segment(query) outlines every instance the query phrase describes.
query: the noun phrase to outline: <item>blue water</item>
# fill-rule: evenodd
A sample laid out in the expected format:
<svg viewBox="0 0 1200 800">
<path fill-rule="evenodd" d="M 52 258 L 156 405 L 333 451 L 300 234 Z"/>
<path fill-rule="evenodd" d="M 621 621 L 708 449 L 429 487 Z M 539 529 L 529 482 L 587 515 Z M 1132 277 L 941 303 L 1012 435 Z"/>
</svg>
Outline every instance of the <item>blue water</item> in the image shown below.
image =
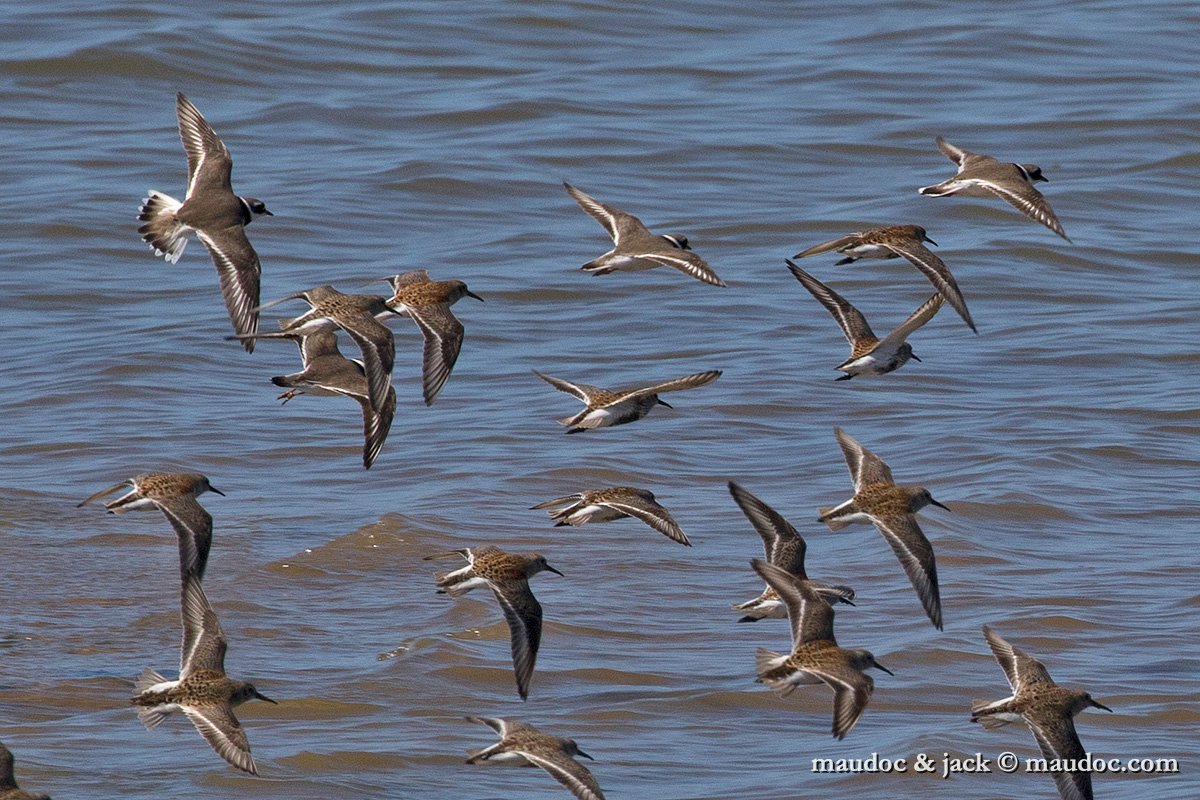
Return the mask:
<svg viewBox="0 0 1200 800">
<path fill-rule="evenodd" d="M 1200 13 L 1194 4 L 677 4 L 661 9 L 618 3 L 41 4 L 13 1 L 0 10 L 0 317 L 6 343 L 0 400 L 0 739 L 14 751 L 22 785 L 60 797 L 562 797 L 566 792 L 540 771 L 479 770 L 460 762 L 494 737 L 463 714 L 513 717 L 578 740 L 608 797 L 710 798 L 870 794 L 898 798 L 1054 797 L 1048 775 L 813 775 L 811 759 L 1037 753 L 1022 725 L 988 733 L 968 721 L 970 701 L 1009 693 L 979 631 L 984 623 L 1043 660 L 1060 684 L 1086 689 L 1116 712 L 1089 711 L 1075 720 L 1084 748 L 1106 758 L 1178 758 L 1180 775 L 1095 775 L 1099 798 L 1184 797 L 1200 793 L 1195 774 L 1197 466 L 1195 216 Z M 192 98 L 234 154 L 234 190 L 263 199 L 275 214 L 247 229 L 262 261 L 264 300 L 327 282 L 357 293 L 368 280 L 414 268 L 465 281 L 487 301 L 454 306 L 467 331 L 461 359 L 437 403 L 421 404 L 417 328 L 395 321 L 397 421 L 373 470 L 361 470 L 361 422 L 353 402 L 311 396 L 278 407 L 269 378 L 298 368 L 293 346 L 265 341 L 249 356 L 232 343 L 210 258 L 194 240 L 177 266 L 156 259 L 136 235 L 137 205 L 149 187 L 181 196 L 186 173 L 173 111 L 176 90 Z M 181 717 L 147 733 L 126 702 L 142 667 L 173 670 L 178 639 L 174 541 L 161 514 L 112 517 L 75 503 L 104 486 L 145 470 L 200 470 L 228 497 L 204 496 L 216 532 L 206 585 L 230 642 L 227 669 L 283 703 L 240 707 L 261 778 L 229 770 Z M 877 380 L 832 381 L 847 348 L 833 321 L 784 269 L 784 257 L 848 232 L 891 222 L 924 225 L 960 284 L 981 334 L 945 311 L 911 338 L 921 360 Z M 738 625 L 729 607 L 762 588 L 747 564 L 760 545 L 724 487 L 735 479 L 783 512 L 808 540 L 810 574 L 856 586 L 859 606 L 837 610 L 838 641 L 871 649 L 896 675 L 879 674 L 868 710 L 845 742 L 829 738 L 830 691 L 809 686 L 782 700 L 753 682 L 755 648 L 788 649 L 785 622 Z M 920 516 L 938 557 L 947 629 L 931 628 L 886 544 L 866 526 L 833 534 L 815 522 L 816 509 L 850 496 L 835 424 L 887 459 L 900 483 L 921 483 L 954 510 Z M 492 598 L 435 596 L 429 553 L 486 543 L 543 554 L 566 575 L 534 578 L 547 623 L 530 701 L 515 697 L 504 622 Z M 730 286 L 711 288 L 671 270 L 592 277 L 576 269 L 611 245 L 559 186 L 564 179 L 663 232 L 683 232 Z M 1043 167 L 1046 192 L 1073 245 L 997 201 L 917 195 L 954 170 L 932 143 L 937 133 L 968 149 Z M 633 425 L 568 438 L 554 421 L 579 409 L 530 371 L 615 387 L 721 368 L 724 376 Z M 619 484 L 645 486 L 673 512 L 696 546 L 685 550 L 634 521 L 556 530 L 532 504 L 576 490 Z M 824 255 L 803 265 L 855 303 L 882 333 L 928 298 L 929 284 L 903 260 L 837 267 Z"/>
</svg>

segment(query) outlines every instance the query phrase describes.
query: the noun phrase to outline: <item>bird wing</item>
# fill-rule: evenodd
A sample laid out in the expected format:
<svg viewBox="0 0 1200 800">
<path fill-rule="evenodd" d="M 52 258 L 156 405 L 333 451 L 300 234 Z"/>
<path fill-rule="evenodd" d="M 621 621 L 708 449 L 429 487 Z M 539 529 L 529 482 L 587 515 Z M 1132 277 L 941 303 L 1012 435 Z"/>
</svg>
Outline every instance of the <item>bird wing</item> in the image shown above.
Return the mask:
<svg viewBox="0 0 1200 800">
<path fill-rule="evenodd" d="M 383 407 L 377 411 L 371 407 L 368 398 L 355 396 L 361 406 L 363 419 L 364 439 L 363 460 L 364 468 L 369 469 L 377 457 L 390 431 L 394 416 L 396 403 L 396 396 L 394 387 L 389 386 L 387 395 Z"/>
<path fill-rule="evenodd" d="M 932 547 L 920 528 L 913 514 L 898 514 L 871 518 L 876 527 L 888 542 L 901 563 L 930 619 L 938 629 L 942 630 L 942 615 L 935 559 Z"/>
<path fill-rule="evenodd" d="M 568 788 L 578 800 L 604 800 L 604 796 L 596 780 L 589 770 L 564 752 L 526 749 L 513 749 L 529 761 L 542 768 L 564 787 Z"/>
<path fill-rule="evenodd" d="M 946 141 L 942 136 L 938 135 L 935 140 L 938 148 L 944 155 L 959 166 L 961 172 L 961 167 L 968 157 L 974 154 L 953 145 Z"/>
<path fill-rule="evenodd" d="M 540 642 L 542 625 L 542 608 L 532 593 L 527 580 L 522 579 L 500 586 L 489 583 L 501 607 L 510 629 L 511 646 L 514 669 L 519 694 L 523 701 L 527 697 Z"/>
<path fill-rule="evenodd" d="M 197 235 L 207 248 L 216 268 L 224 301 L 235 331 L 241 336 L 256 334 L 258 327 L 261 274 L 259 257 L 246 236 L 244 226 L 233 225 L 223 228 L 206 231 L 197 230 Z M 253 338 L 242 340 L 248 352 L 253 350 Z"/>
<path fill-rule="evenodd" d="M 192 103 L 181 93 L 177 93 L 177 113 L 179 133 L 188 162 L 188 183 L 185 197 L 190 197 L 197 186 L 205 188 L 219 188 L 232 192 L 231 182 L 232 160 L 228 150 L 213 129 Z"/>
<path fill-rule="evenodd" d="M 839 428 L 835 428 L 835 432 L 857 492 L 865 485 L 876 483 L 894 483 L 890 469 L 884 461 Z"/>
<path fill-rule="evenodd" d="M 183 633 L 181 652 L 180 680 L 184 679 L 194 672 L 203 669 L 222 671 L 227 644 L 218 619 L 203 590 L 198 576 L 185 575 L 181 583 L 181 618 Z"/>
<path fill-rule="evenodd" d="M 613 400 L 603 405 L 610 405 L 616 402 L 624 401 L 636 396 L 650 395 L 696 388 L 708 384 L 715 380 L 723 373 L 719 370 L 711 370 L 681 377 L 662 383 L 650 386 L 631 389 L 621 393 Z"/>
<path fill-rule="evenodd" d="M 648 231 L 638 218 L 602 203 L 564 181 L 564 187 L 580 206 L 583 210 L 599 222 L 613 240 L 614 244 L 619 246 L 623 232 L 631 230 L 639 230 L 649 235 Z"/>
<path fill-rule="evenodd" d="M 427 269 L 418 269 L 395 275 L 386 279 L 393 289 L 393 293 L 397 293 L 403 287 L 416 284 L 431 282 Z"/>
<path fill-rule="evenodd" d="M 813 246 L 796 254 L 794 257 L 798 259 L 830 251 L 839 251 L 845 248 L 853 245 L 859 241 L 861 233 L 852 233 L 834 240 Z"/>
<path fill-rule="evenodd" d="M 180 560 L 181 576 L 193 575 L 198 579 L 203 577 L 212 540 L 212 517 L 197 501 L 193 496 L 178 496 L 154 501 L 171 523 L 177 535 Z"/>
<path fill-rule="evenodd" d="M 729 489 L 733 498 L 761 538 L 767 562 L 801 578 L 806 578 L 805 566 L 806 543 L 793 526 L 769 505 L 737 484 L 730 482 Z"/>
<path fill-rule="evenodd" d="M 831 687 L 834 692 L 833 719 L 832 732 L 837 739 L 844 739 L 858 721 L 864 711 L 873 690 L 874 681 L 871 677 L 847 665 L 822 666 L 806 667 L 807 671 L 819 678 Z"/>
<path fill-rule="evenodd" d="M 906 340 L 908 336 L 932 319 L 945 302 L 944 295 L 937 293 L 932 296 L 916 310 L 900 325 L 881 340 L 878 346 L 882 348 L 897 346 Z"/>
<path fill-rule="evenodd" d="M 792 628 L 793 646 L 813 641 L 826 640 L 836 642 L 833 631 L 834 610 L 812 589 L 807 580 L 798 578 L 782 569 L 758 559 L 754 559 L 750 563 L 768 585 L 776 591 L 787 607 L 789 620 Z"/>
<path fill-rule="evenodd" d="M 229 704 L 216 705 L 194 706 L 182 705 L 182 709 L 201 734 L 218 754 L 233 766 L 251 774 L 257 774 L 257 768 L 250 751 L 248 740 L 245 732 Z"/>
<path fill-rule="evenodd" d="M 572 383 L 565 380 L 544 374 L 534 369 L 534 374 L 541 378 L 560 391 L 570 394 L 590 406 L 595 406 L 609 402 L 618 397 L 614 392 L 591 385 Z"/>
<path fill-rule="evenodd" d="M 458 358 L 464 336 L 464 327 L 451 311 L 448 303 L 425 306 L 407 306 L 408 313 L 421 330 L 424 338 L 423 365 L 423 394 L 426 405 L 432 404 L 447 380 Z"/>
<path fill-rule="evenodd" d="M 985 638 L 996 659 L 1002 668 L 1015 695 L 1019 694 L 1024 688 L 1037 683 L 1054 683 L 1045 667 L 1041 662 L 1009 643 L 985 625 L 983 629 Z"/>
<path fill-rule="evenodd" d="M 996 182 L 984 180 L 973 180 L 969 182 L 996 195 L 1029 217 L 1041 223 L 1069 242 L 1071 241 L 1042 193 L 1035 187 L 1024 180 L 1019 180 Z"/>
<path fill-rule="evenodd" d="M 690 546 L 688 538 L 667 510 L 659 504 L 636 495 L 631 496 L 593 501 L 598 505 L 605 506 L 638 519 L 674 541 Z"/>
<path fill-rule="evenodd" d="M 364 311 L 358 314 L 340 315 L 334 322 L 351 336 L 361 349 L 368 386 L 368 391 L 372 408 L 379 410 L 385 406 L 388 390 L 391 385 L 391 375 L 394 363 L 394 341 L 392 331 L 373 317 L 370 313 Z"/>
<path fill-rule="evenodd" d="M 785 260 L 788 268 L 802 285 L 820 302 L 833 317 L 852 346 L 866 339 L 875 340 L 876 338 L 865 318 L 857 309 L 840 295 L 789 260 Z"/>
<path fill-rule="evenodd" d="M 906 259 L 927 277 L 933 285 L 946 299 L 973 331 L 977 330 L 956 282 L 945 263 L 936 255 L 917 241 L 908 239 L 901 241 L 880 241 L 879 245 Z"/>
<path fill-rule="evenodd" d="M 1026 723 L 1037 741 L 1046 762 L 1073 760 L 1077 763 L 1085 761 L 1086 755 L 1070 716 L 1056 711 L 1041 713 L 1030 710 L 1023 715 Z M 1052 772 L 1061 800 L 1093 800 L 1091 773 L 1085 770 L 1067 771 L 1060 770 Z"/>
<path fill-rule="evenodd" d="M 634 258 L 644 259 L 675 268 L 691 276 L 711 285 L 725 287 L 726 283 L 722 280 L 702 257 L 690 251 L 680 250 L 668 253 L 656 250 L 651 252 L 645 252 L 632 254 Z"/>
</svg>

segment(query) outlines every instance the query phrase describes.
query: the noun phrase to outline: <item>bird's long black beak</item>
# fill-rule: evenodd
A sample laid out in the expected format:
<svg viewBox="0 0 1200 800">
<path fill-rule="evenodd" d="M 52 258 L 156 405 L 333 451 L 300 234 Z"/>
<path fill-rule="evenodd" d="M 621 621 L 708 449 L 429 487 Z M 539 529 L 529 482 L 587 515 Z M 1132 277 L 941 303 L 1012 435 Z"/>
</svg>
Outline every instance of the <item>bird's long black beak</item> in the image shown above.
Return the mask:
<svg viewBox="0 0 1200 800">
<path fill-rule="evenodd" d="M 484 302 L 484 298 L 481 297 L 466 289 L 465 294 L 468 296 L 478 300 L 481 302 Z"/>
<path fill-rule="evenodd" d="M 226 496 L 225 493 L 214 487 L 210 483 L 209 487 L 209 491 L 213 492 L 221 496 Z"/>
<path fill-rule="evenodd" d="M 565 577 L 565 575 L 555 568 L 547 564 L 545 568 L 548 571 L 552 572 L 557 575 Z"/>
<path fill-rule="evenodd" d="M 952 511 L 951 509 L 936 500 L 931 497 L 930 502 L 931 504 L 948 511 Z"/>
<path fill-rule="evenodd" d="M 936 242 L 926 236 L 923 241 L 934 245 L 935 246 L 939 246 Z"/>
<path fill-rule="evenodd" d="M 890 675 L 894 676 L 893 672 L 885 667 L 877 661 L 875 661 L 874 666 L 879 669 Z"/>
<path fill-rule="evenodd" d="M 272 704 L 278 705 L 278 702 L 262 694 L 255 690 L 254 695 L 257 699 L 262 700 L 268 702 Z"/>
<path fill-rule="evenodd" d="M 910 358 L 919 362 L 922 362 L 922 358 L 921 360 L 915 353 L 910 353 Z"/>
<path fill-rule="evenodd" d="M 668 408 L 673 408 L 673 406 L 662 400 L 656 398 L 658 404 L 664 406 Z"/>
<path fill-rule="evenodd" d="M 595 759 L 591 756 L 577 747 L 576 748 L 576 755 L 589 759 L 594 761 Z"/>
<path fill-rule="evenodd" d="M 1114 713 L 1112 709 L 1094 700 L 1089 698 L 1091 705 L 1098 708 Z"/>
</svg>

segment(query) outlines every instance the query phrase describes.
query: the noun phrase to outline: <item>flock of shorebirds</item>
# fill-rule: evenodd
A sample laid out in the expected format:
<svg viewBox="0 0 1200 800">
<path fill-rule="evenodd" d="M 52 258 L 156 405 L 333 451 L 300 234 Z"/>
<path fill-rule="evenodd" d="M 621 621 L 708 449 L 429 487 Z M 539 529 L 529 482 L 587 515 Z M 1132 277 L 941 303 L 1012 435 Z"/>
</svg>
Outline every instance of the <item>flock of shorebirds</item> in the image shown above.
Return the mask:
<svg viewBox="0 0 1200 800">
<path fill-rule="evenodd" d="M 236 338 L 249 353 L 258 339 L 287 338 L 299 344 L 302 370 L 273 378 L 285 403 L 300 394 L 348 396 L 361 405 L 364 428 L 363 466 L 369 469 L 381 451 L 395 413 L 396 394 L 391 381 L 395 352 L 387 318 L 408 315 L 423 332 L 423 401 L 431 405 L 448 380 L 462 346 L 464 329 L 450 307 L 462 297 L 478 298 L 459 280 L 432 281 L 424 269 L 392 276 L 390 297 L 344 293 L 321 285 L 263 305 L 259 299 L 260 262 L 244 231 L 249 221 L 270 213 L 262 201 L 232 192 L 230 153 L 195 106 L 181 93 L 177 97 L 178 128 L 188 162 L 187 192 L 182 202 L 152 190 L 141 207 L 139 232 L 156 253 L 176 263 L 193 232 L 212 255 Z M 172 681 L 147 668 L 136 682 L 132 701 L 143 724 L 152 729 L 178 710 L 186 715 L 218 754 L 238 769 L 257 774 L 247 737 L 232 709 L 250 699 L 270 701 L 251 684 L 225 675 L 227 641 L 201 584 L 212 539 L 212 518 L 196 499 L 207 490 L 221 494 L 202 474 L 148 472 L 91 495 L 80 506 L 128 487 L 128 492 L 105 505 L 110 513 L 157 508 L 178 534 L 182 635 L 179 677 Z M 789 654 L 758 650 L 757 679 L 782 696 L 803 685 L 823 683 L 833 689 L 833 736 L 844 739 L 863 713 L 875 684 L 866 669 L 886 670 L 868 650 L 840 647 L 833 634 L 834 604 L 854 605 L 854 589 L 810 579 L 805 570 L 806 542 L 783 516 L 737 483 L 728 484 L 733 498 L 762 540 L 765 556 L 750 563 L 767 585 L 759 597 L 734 606 L 743 622 L 789 618 L 793 643 Z M 937 291 L 887 337 L 877 338 L 861 313 L 842 296 L 786 258 L 793 275 L 832 315 L 852 347 L 839 380 L 890 373 L 916 357 L 907 339 L 948 303 L 972 330 L 976 329 L 961 290 L 944 262 L 924 246 L 933 240 L 917 225 L 896 225 L 855 233 L 797 252 L 796 259 L 833 251 L 843 255 L 840 265 L 864 258 L 904 258 L 926 276 Z M 985 626 L 983 635 L 1008 679 L 1013 694 L 1003 700 L 973 703 L 970 717 L 987 728 L 1024 720 L 1049 762 L 1061 798 L 1090 800 L 1091 773 L 1077 765 L 1085 756 L 1072 717 L 1088 706 L 1107 709 L 1085 692 L 1058 687 L 1041 663 Z M 818 519 L 835 531 L 854 522 L 871 522 L 893 549 L 933 626 L 942 629 L 942 610 L 934 551 L 914 514 L 930 504 L 945 509 L 924 487 L 896 484 L 888 464 L 841 429 L 834 430 L 854 483 L 853 497 L 820 512 Z M 435 577 L 438 591 L 456 597 L 480 586 L 492 590 L 510 629 L 512 658 L 518 695 L 527 699 L 541 637 L 542 611 L 528 580 L 541 571 L 560 573 L 539 554 L 515 555 L 486 544 L 426 558 L 461 557 L 466 565 Z M 613 248 L 581 268 L 596 275 L 669 266 L 712 286 L 726 285 L 681 234 L 655 235 L 638 219 L 565 184 L 566 191 L 613 239 Z M 937 146 L 959 168 L 953 177 L 918 191 L 928 196 L 968 195 L 998 197 L 1067 240 L 1064 230 L 1035 183 L 1046 180 L 1036 165 L 1008 163 L 964 150 L 938 137 Z M 596 779 L 575 757 L 591 758 L 574 743 L 513 720 L 466 717 L 493 728 L 501 740 L 471 754 L 467 761 L 542 767 L 581 800 L 604 800 Z M 714 370 L 622 390 L 610 390 L 535 373 L 550 385 L 581 400 L 585 409 L 559 421 L 572 433 L 631 423 L 665 402 L 660 394 L 705 386 L 722 374 Z M 645 489 L 618 485 L 539 502 L 559 527 L 634 517 L 677 543 L 692 544 L 672 515 Z M 270 332 L 258 332 L 258 311 L 290 300 L 304 300 L 310 309 Z M 0 744 L 0 800 L 35 797 L 15 788 L 11 755 Z M 361 351 L 361 360 L 346 359 L 338 349 L 337 330 L 345 332 Z"/>
</svg>

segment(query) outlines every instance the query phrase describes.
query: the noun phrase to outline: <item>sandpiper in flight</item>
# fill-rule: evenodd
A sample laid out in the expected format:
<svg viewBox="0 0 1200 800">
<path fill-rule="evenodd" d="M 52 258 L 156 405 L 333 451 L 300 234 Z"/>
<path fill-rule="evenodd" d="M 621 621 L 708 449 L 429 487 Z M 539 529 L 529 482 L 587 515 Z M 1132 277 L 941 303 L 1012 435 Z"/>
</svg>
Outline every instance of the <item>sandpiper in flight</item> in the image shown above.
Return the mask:
<svg viewBox="0 0 1200 800">
<path fill-rule="evenodd" d="M 885 374 L 896 370 L 910 359 L 921 361 L 913 352 L 912 346 L 905 339 L 931 319 L 942 306 L 944 299 L 940 293 L 933 295 L 898 327 L 881 340 L 876 337 L 863 315 L 840 295 L 786 258 L 786 264 L 795 277 L 832 315 L 852 347 L 850 357 L 836 368 L 846 374 L 835 380 L 846 380 L 859 375 L 868 376 Z"/>
<path fill-rule="evenodd" d="M 45 794 L 34 794 L 20 789 L 14 777 L 14 757 L 7 747 L 0 743 L 0 800 L 51 800 L 50 796 Z"/>
<path fill-rule="evenodd" d="M 1019 720 L 1024 721 L 1033 734 L 1046 761 L 1067 768 L 1051 769 L 1061 800 L 1092 800 L 1093 794 L 1090 771 L 1082 768 L 1068 768 L 1085 762 L 1086 754 L 1074 727 L 1073 717 L 1090 706 L 1112 712 L 1110 708 L 1094 700 L 1087 692 L 1059 687 L 1051 678 L 1043 664 L 1020 649 L 1010 644 L 985 625 L 983 629 L 984 636 L 1010 684 L 1014 695 L 995 702 L 977 701 L 972 702 L 972 721 L 981 723 L 985 729 L 994 729 Z"/>
<path fill-rule="evenodd" d="M 128 511 L 159 509 L 165 515 L 177 534 L 181 577 L 192 575 L 202 580 L 211 546 L 213 525 L 211 516 L 195 499 L 208 490 L 222 496 L 225 494 L 212 486 L 206 476 L 196 473 L 143 473 L 93 494 L 76 506 L 81 507 L 95 500 L 113 493 L 125 487 L 130 487 L 130 491 L 105 505 L 109 513 L 118 514 Z"/>
<path fill-rule="evenodd" d="M 534 370 L 534 374 L 546 381 L 560 391 L 571 394 L 586 404 L 586 408 L 578 414 L 559 420 L 560 424 L 568 427 L 567 434 L 633 422 L 645 416 L 657 405 L 672 407 L 657 396 L 662 393 L 695 388 L 711 383 L 722 374 L 719 370 L 707 371 L 693 374 L 655 385 L 618 390 L 609 390 L 585 384 L 572 383 Z"/>
<path fill-rule="evenodd" d="M 750 564 L 779 595 L 786 605 L 792 631 L 793 647 L 790 654 L 785 655 L 759 648 L 756 658 L 758 679 L 781 696 L 787 696 L 798 686 L 825 682 L 834 692 L 832 734 L 841 740 L 850 732 L 864 711 L 874 687 L 874 680 L 864 671 L 871 667 L 893 674 L 876 661 L 872 653 L 863 649 L 849 649 L 838 646 L 833 633 L 834 609 L 820 597 L 808 583 L 779 568 L 755 558 Z"/>
<path fill-rule="evenodd" d="M 957 283 L 944 262 L 924 246 L 924 242 L 935 243 L 927 237 L 925 229 L 916 225 L 895 225 L 858 232 L 811 247 L 796 254 L 793 258 L 802 258 L 830 251 L 835 251 L 844 255 L 835 265 L 849 264 L 864 258 L 885 259 L 903 257 L 924 274 L 938 291 L 973 331 L 977 331 Z"/>
<path fill-rule="evenodd" d="M 548 564 L 545 558 L 537 554 L 520 555 L 507 553 L 491 545 L 426 556 L 425 560 L 458 555 L 467 560 L 468 565 L 450 573 L 436 573 L 435 578 L 440 591 L 456 598 L 479 586 L 486 586 L 491 589 L 501 607 L 510 631 L 512 657 L 518 692 L 523 701 L 527 698 L 540 642 L 542 625 L 542 608 L 532 593 L 528 581 L 531 576 L 543 571 L 563 574 Z"/>
<path fill-rule="evenodd" d="M 385 305 L 395 314 L 409 316 L 419 327 L 424 337 L 423 360 L 423 396 L 426 405 L 431 405 L 446 382 L 458 358 L 464 335 L 464 327 L 450 310 L 451 306 L 465 295 L 481 301 L 484 299 L 471 292 L 462 280 L 430 281 L 427 270 L 419 269 L 394 276 L 388 279 L 393 289 L 393 296 L 385 301 Z"/>
<path fill-rule="evenodd" d="M 669 538 L 681 544 L 691 546 L 690 541 L 668 511 L 657 502 L 653 493 L 644 489 L 626 486 L 619 486 L 582 492 L 539 503 L 532 509 L 546 509 L 558 526 L 581 526 L 589 522 L 605 522 L 627 517 L 635 517 Z"/>
<path fill-rule="evenodd" d="M 150 190 L 141 207 L 138 219 L 144 223 L 138 231 L 155 252 L 175 264 L 183 253 L 190 233 L 195 232 L 209 251 L 217 270 L 225 303 L 234 328 L 240 334 L 252 334 L 257 330 L 261 267 L 259 259 L 245 234 L 245 226 L 258 216 L 271 215 L 261 200 L 234 195 L 231 185 L 232 160 L 228 150 L 198 110 L 182 93 L 177 93 L 177 112 L 179 133 L 188 161 L 188 178 L 185 199 L 182 203 L 156 190 Z M 248 352 L 253 351 L 254 338 L 242 338 L 242 344 Z"/>
<path fill-rule="evenodd" d="M 290 389 L 278 397 L 285 404 L 292 398 L 300 394 L 350 397 L 359 403 L 362 412 L 364 437 L 363 467 L 369 470 L 378 455 L 390 430 L 394 415 L 396 401 L 394 387 L 389 386 L 383 409 L 376 410 L 371 405 L 364 367 L 360 362 L 344 358 L 338 349 L 336 332 L 331 329 L 321 328 L 304 333 L 292 335 L 299 347 L 304 367 L 303 371 L 271 378 L 274 385 Z"/>
<path fill-rule="evenodd" d="M 730 482 L 728 488 L 733 498 L 761 538 L 767 562 L 784 570 L 800 580 L 805 580 L 818 595 L 831 604 L 839 602 L 851 605 L 856 593 L 851 587 L 839 585 L 835 586 L 808 579 L 805 566 L 806 542 L 790 523 L 766 503 L 736 483 Z M 786 606 L 775 590 L 768 585 L 760 595 L 752 600 L 731 607 L 746 614 L 737 622 L 752 622 L 762 619 L 787 619 Z"/>
<path fill-rule="evenodd" d="M 1038 181 L 1048 181 L 1038 165 L 1002 162 L 990 156 L 973 153 L 957 147 L 938 136 L 936 142 L 938 149 L 959 167 L 955 176 L 940 183 L 917 189 L 920 194 L 932 196 L 946 196 L 960 194 L 965 196 L 998 197 L 1017 209 L 1030 218 L 1041 223 L 1066 240 L 1070 240 L 1044 196 L 1034 185 Z"/>
<path fill-rule="evenodd" d="M 574 740 L 555 737 L 524 723 L 504 719 L 467 716 L 466 720 L 489 726 L 501 737 L 500 741 L 486 748 L 470 752 L 466 764 L 496 764 L 516 766 L 541 767 L 563 786 L 567 787 L 578 800 L 604 800 L 604 796 L 596 780 L 589 770 L 575 760 L 576 755 L 594 761 L 591 756 L 581 750 Z"/>
<path fill-rule="evenodd" d="M 258 774 L 245 732 L 233 711 L 234 707 L 251 699 L 277 703 L 258 692 L 252 684 L 227 677 L 223 666 L 228 643 L 197 577 L 185 576 L 182 581 L 181 598 L 181 615 L 183 630 L 180 673 L 178 680 L 170 681 L 147 667 L 134 685 L 138 694 L 130 700 L 138 709 L 138 717 L 148 729 L 154 728 L 176 710 L 182 711 L 217 753 L 233 766 L 251 774 Z"/>
<path fill-rule="evenodd" d="M 295 299 L 304 299 L 310 306 L 310 310 L 299 317 L 282 322 L 278 332 L 249 334 L 253 338 L 275 338 L 292 339 L 297 335 L 304 335 L 312 331 L 336 326 L 348 333 L 361 350 L 371 407 L 380 412 L 387 406 L 394 360 L 394 341 L 392 331 L 375 318 L 379 315 L 390 313 L 382 297 L 371 295 L 346 295 L 328 284 L 290 295 L 262 305 L 261 310 Z"/>
<path fill-rule="evenodd" d="M 914 486 L 897 486 L 886 463 L 839 428 L 834 429 L 855 485 L 855 493 L 852 498 L 835 507 L 820 509 L 818 520 L 827 524 L 835 532 L 854 522 L 871 522 L 889 543 L 909 578 L 928 616 L 936 628 L 942 629 L 942 615 L 935 558 L 932 547 L 916 522 L 915 512 L 928 505 L 949 509 L 933 498 L 926 488 Z"/>
<path fill-rule="evenodd" d="M 599 202 L 564 181 L 564 187 L 582 209 L 598 221 L 613 239 L 614 247 L 607 253 L 583 265 L 581 269 L 598 276 L 616 271 L 640 271 L 662 266 L 670 266 L 704 282 L 721 287 L 726 286 L 704 259 L 692 251 L 685 236 L 674 234 L 656 236 L 636 217 Z"/>
</svg>

